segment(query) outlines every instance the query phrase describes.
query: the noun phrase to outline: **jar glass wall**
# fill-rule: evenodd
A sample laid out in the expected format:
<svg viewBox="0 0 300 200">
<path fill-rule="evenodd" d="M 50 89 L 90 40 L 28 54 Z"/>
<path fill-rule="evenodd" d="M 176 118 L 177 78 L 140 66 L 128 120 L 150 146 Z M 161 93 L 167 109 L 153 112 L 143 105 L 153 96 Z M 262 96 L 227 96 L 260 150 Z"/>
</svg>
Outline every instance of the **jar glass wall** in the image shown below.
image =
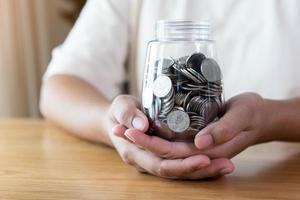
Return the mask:
<svg viewBox="0 0 300 200">
<path fill-rule="evenodd" d="M 158 21 L 156 25 L 156 36 L 155 40 L 149 42 L 148 46 L 144 73 L 142 97 L 143 108 L 149 119 L 150 125 L 149 133 L 162 137 L 169 140 L 192 140 L 197 133 L 206 126 L 220 117 L 223 111 L 223 101 L 224 103 L 222 76 L 220 67 L 216 61 L 215 43 L 210 37 L 210 32 L 211 28 L 209 22 L 179 21 Z"/>
</svg>

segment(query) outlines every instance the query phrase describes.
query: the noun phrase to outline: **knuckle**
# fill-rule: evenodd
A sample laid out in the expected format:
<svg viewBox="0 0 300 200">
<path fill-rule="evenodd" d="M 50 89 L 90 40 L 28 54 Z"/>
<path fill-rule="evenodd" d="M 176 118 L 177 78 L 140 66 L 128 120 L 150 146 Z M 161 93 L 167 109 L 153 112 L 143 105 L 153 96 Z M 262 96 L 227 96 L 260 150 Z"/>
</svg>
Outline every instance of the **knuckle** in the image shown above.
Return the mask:
<svg viewBox="0 0 300 200">
<path fill-rule="evenodd" d="M 153 142 L 152 141 L 154 140 L 150 139 L 149 142 L 146 143 L 145 148 L 161 158 L 167 158 L 168 156 L 168 152 L 165 151 L 165 147 L 160 147 Z"/>
<path fill-rule="evenodd" d="M 129 95 L 118 95 L 113 101 L 110 107 L 109 112 L 113 119 L 122 124 L 124 124 L 130 126 L 133 118 L 137 113 L 139 108 L 139 102 L 133 96 Z"/>
<path fill-rule="evenodd" d="M 230 132 L 231 132 L 231 130 L 230 123 L 225 120 L 221 120 L 219 126 L 217 126 L 217 131 L 218 129 L 217 133 L 222 134 L 220 135 L 226 134 Z"/>
<path fill-rule="evenodd" d="M 127 98 L 128 99 L 127 95 L 119 95 L 113 100 L 111 105 L 109 109 L 109 113 L 111 118 L 116 119 L 118 121 L 127 114 L 128 110 L 130 110 L 129 107 L 130 104 L 126 103 L 128 102 Z"/>
<path fill-rule="evenodd" d="M 170 178 L 173 177 L 171 172 L 169 168 L 167 168 L 167 167 L 164 163 L 163 161 L 159 166 L 158 169 L 158 176 L 166 178 Z"/>
<path fill-rule="evenodd" d="M 159 155 L 161 158 L 172 159 L 176 157 L 173 155 L 172 149 L 172 145 L 174 144 L 170 143 L 168 145 L 161 149 L 161 152 L 159 152 Z"/>
<path fill-rule="evenodd" d="M 168 175 L 166 168 L 165 169 L 164 165 L 161 164 L 158 169 L 158 176 L 163 177 L 167 177 Z"/>
<path fill-rule="evenodd" d="M 173 142 L 165 141 L 162 142 L 159 138 L 158 140 L 157 137 L 150 137 L 149 141 L 145 144 L 146 149 L 148 149 L 161 158 L 173 159 L 176 158 L 176 153 L 173 151 L 175 150 L 176 152 L 176 148 Z M 178 153 L 177 154 L 178 156 Z"/>
<path fill-rule="evenodd" d="M 251 103 L 247 104 L 244 104 L 243 107 L 244 118 L 248 119 L 252 119 L 255 115 L 256 111 L 256 105 Z"/>
<path fill-rule="evenodd" d="M 118 102 L 116 103 L 126 101 L 128 99 L 128 95 L 119 95 L 116 97 L 115 98 L 113 101 L 114 102 Z"/>
<path fill-rule="evenodd" d="M 170 152 L 160 152 L 159 154 L 161 155 L 158 155 L 162 158 L 166 158 L 164 159 L 168 158 L 172 158 L 172 156 Z"/>
<path fill-rule="evenodd" d="M 219 143 L 223 142 L 225 140 L 230 136 L 232 131 L 230 127 L 229 123 L 224 120 L 219 122 L 221 123 L 213 130 L 213 134 L 214 142 L 218 144 Z"/>
<path fill-rule="evenodd" d="M 241 102 L 240 102 L 243 106 L 244 111 L 247 115 L 245 116 L 249 119 L 250 119 L 254 116 L 255 116 L 257 109 L 258 108 L 262 107 L 264 103 L 264 101 L 263 99 L 259 94 L 251 92 L 249 92 L 244 94 Z"/>
<path fill-rule="evenodd" d="M 186 166 L 185 171 L 184 170 L 183 175 L 195 172 L 200 168 L 196 165 L 191 165 L 193 166 Z"/>
<path fill-rule="evenodd" d="M 123 107 L 123 108 L 119 110 L 119 114 L 118 114 L 119 116 L 118 117 L 121 122 L 125 122 L 129 120 L 133 117 L 133 109 L 128 106 L 127 106 Z"/>
</svg>

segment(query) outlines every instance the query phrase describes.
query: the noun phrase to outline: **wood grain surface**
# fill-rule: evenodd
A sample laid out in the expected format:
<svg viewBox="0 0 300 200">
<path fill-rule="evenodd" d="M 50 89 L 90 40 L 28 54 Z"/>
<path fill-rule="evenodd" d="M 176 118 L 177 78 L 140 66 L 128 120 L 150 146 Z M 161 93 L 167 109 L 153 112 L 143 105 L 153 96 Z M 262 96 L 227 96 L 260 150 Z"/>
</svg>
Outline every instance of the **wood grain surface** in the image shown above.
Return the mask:
<svg viewBox="0 0 300 200">
<path fill-rule="evenodd" d="M 114 150 L 105 146 L 88 143 L 70 135 L 41 120 L 13 119 L 1 119 L 0 124 L 0 200 L 10 200 L 61 199 L 65 200 L 84 199 L 103 199 L 107 200 L 114 199 L 140 199 L 151 200 L 168 199 L 173 200 L 180 199 L 184 200 L 201 199 L 209 200 L 222 199 L 238 200 L 249 199 L 300 199 L 300 143 L 272 143 L 254 146 L 248 149 L 233 159 L 236 166 L 235 173 L 222 178 L 198 181 L 180 181 L 168 180 L 136 172 L 134 168 L 123 163 Z"/>
</svg>

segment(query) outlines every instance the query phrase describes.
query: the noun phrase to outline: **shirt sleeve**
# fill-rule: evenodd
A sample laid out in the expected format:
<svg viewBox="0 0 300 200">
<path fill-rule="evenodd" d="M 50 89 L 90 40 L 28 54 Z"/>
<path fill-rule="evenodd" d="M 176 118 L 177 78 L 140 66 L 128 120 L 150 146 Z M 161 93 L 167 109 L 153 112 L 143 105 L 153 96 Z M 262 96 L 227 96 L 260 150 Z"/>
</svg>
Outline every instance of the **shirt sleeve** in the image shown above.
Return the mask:
<svg viewBox="0 0 300 200">
<path fill-rule="evenodd" d="M 126 59 L 128 43 L 129 11 L 129 2 L 126 0 L 88 0 L 73 28 L 66 39 L 63 44 L 53 50 L 52 55 L 52 59 L 43 78 L 44 81 L 55 74 L 64 74 L 76 76 L 86 81 L 96 88 L 106 97 L 111 100 L 120 92 L 120 87 L 125 77 L 125 71 L 124 64 Z"/>
</svg>

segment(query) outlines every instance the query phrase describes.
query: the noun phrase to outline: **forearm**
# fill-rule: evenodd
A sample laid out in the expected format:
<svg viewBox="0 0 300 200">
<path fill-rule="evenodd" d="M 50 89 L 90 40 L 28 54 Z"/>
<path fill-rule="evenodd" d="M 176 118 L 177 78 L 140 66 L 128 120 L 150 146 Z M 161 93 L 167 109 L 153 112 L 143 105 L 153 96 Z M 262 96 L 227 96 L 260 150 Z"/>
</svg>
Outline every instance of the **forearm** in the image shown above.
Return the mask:
<svg viewBox="0 0 300 200">
<path fill-rule="evenodd" d="M 42 114 L 48 119 L 61 127 L 82 138 L 95 142 L 102 142 L 111 146 L 111 142 L 108 136 L 108 128 L 107 130 L 108 122 L 107 111 L 109 107 L 109 101 L 88 83 L 76 77 L 64 75 L 57 75 L 49 78 L 42 88 L 40 105 Z"/>
<path fill-rule="evenodd" d="M 292 98 L 294 99 L 282 100 L 271 100 L 265 99 L 266 115 L 266 119 L 265 126 L 263 131 L 266 136 L 263 140 L 272 141 L 276 140 L 277 141 L 300 141 L 300 98 Z"/>
</svg>

